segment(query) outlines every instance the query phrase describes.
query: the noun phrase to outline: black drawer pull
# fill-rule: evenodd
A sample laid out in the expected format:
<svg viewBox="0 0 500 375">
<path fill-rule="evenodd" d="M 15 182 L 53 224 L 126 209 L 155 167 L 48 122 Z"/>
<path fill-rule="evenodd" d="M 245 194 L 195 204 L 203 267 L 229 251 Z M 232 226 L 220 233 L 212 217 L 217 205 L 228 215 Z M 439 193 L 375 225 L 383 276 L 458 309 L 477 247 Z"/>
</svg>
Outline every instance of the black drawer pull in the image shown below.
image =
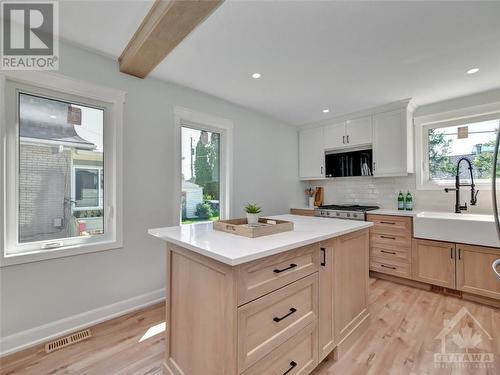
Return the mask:
<svg viewBox="0 0 500 375">
<path fill-rule="evenodd" d="M 397 267 L 387 266 L 383 264 L 382 263 L 381 267 L 390 269 L 394 270 L 398 269 L 396 268 Z"/>
<path fill-rule="evenodd" d="M 392 255 L 396 255 L 396 252 L 387 251 L 383 250 L 379 250 L 383 253 L 392 254 Z"/>
<path fill-rule="evenodd" d="M 284 319 L 291 315 L 297 311 L 295 308 L 290 308 L 289 313 L 288 313 L 282 317 L 281 318 L 279 317 L 275 317 L 272 319 L 276 322 L 279 322 Z"/>
<path fill-rule="evenodd" d="M 394 225 L 397 223 L 393 222 L 381 221 L 380 223 L 383 224 Z"/>
<path fill-rule="evenodd" d="M 297 265 L 292 263 L 289 267 L 282 269 L 274 269 L 273 272 L 276 273 L 280 273 L 294 268 L 298 266 Z"/>
<path fill-rule="evenodd" d="M 322 252 L 322 256 L 323 258 L 320 265 L 322 266 L 326 266 L 326 249 L 324 248 L 320 248 L 321 252 Z"/>
<path fill-rule="evenodd" d="M 396 240 L 396 237 L 388 236 L 381 235 L 380 237 L 386 239 Z"/>
<path fill-rule="evenodd" d="M 284 375 L 288 374 L 291 370 L 297 366 L 297 363 L 295 361 L 291 361 L 290 364 L 290 368 L 285 372 L 282 374 Z"/>
</svg>

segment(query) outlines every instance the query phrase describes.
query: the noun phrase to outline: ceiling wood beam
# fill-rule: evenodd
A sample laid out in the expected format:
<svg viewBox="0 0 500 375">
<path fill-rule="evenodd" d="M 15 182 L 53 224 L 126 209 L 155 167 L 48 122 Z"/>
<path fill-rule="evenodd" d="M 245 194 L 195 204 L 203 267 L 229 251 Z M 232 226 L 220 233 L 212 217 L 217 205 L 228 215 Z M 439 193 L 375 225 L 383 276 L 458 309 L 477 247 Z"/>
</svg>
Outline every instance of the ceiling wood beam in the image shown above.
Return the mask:
<svg viewBox="0 0 500 375">
<path fill-rule="evenodd" d="M 119 68 L 121 72 L 141 78 L 145 77 L 185 38 L 215 10 L 225 0 L 156 0 L 152 7 L 119 58 Z"/>
</svg>

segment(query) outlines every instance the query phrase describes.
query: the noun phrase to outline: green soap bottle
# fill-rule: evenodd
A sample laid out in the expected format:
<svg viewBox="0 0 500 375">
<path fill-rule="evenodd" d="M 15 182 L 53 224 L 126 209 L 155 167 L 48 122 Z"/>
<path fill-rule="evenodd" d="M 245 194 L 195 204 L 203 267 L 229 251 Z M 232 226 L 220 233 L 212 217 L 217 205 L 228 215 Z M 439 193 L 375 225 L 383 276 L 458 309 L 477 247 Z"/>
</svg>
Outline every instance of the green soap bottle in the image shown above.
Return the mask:
<svg viewBox="0 0 500 375">
<path fill-rule="evenodd" d="M 405 199 L 403 194 L 400 190 L 397 201 L 398 203 L 398 210 L 404 210 L 405 208 Z"/>
<path fill-rule="evenodd" d="M 406 196 L 405 203 L 406 210 L 409 211 L 413 210 L 413 199 L 412 194 L 408 191 Z"/>
</svg>

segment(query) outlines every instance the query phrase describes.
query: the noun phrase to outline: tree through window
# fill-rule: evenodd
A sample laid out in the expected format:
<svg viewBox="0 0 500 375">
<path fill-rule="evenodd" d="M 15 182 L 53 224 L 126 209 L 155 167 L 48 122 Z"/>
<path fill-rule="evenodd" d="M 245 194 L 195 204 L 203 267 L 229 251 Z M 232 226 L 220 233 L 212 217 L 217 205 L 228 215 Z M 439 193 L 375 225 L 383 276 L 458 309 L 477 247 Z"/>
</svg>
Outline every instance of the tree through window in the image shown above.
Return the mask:
<svg viewBox="0 0 500 375">
<path fill-rule="evenodd" d="M 181 129 L 182 149 L 182 223 L 185 224 L 202 221 L 213 221 L 219 219 L 221 193 L 220 184 L 220 134 L 216 132 L 212 132 L 183 126 Z"/>
<path fill-rule="evenodd" d="M 429 177 L 430 180 L 441 181 L 454 180 L 457 162 L 460 158 L 465 157 L 471 161 L 474 168 L 474 177 L 478 179 L 491 179 L 494 146 L 496 137 L 496 133 L 500 123 L 499 119 L 472 123 L 457 126 L 439 127 L 428 129 L 427 134 Z M 469 178 L 469 171 L 464 168 L 461 172 L 461 178 L 465 179 Z M 500 177 L 500 172 L 497 172 L 497 177 Z"/>
</svg>

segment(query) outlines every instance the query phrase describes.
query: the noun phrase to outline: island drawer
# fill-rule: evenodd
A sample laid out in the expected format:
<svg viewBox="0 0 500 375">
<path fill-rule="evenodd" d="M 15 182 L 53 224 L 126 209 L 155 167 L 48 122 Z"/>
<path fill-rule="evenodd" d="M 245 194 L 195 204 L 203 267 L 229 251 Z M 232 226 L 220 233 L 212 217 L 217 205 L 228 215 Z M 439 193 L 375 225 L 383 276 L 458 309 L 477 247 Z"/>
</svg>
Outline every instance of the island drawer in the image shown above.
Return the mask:
<svg viewBox="0 0 500 375">
<path fill-rule="evenodd" d="M 283 253 L 271 256 L 238 266 L 237 270 L 238 280 L 238 305 L 244 304 L 313 273 L 318 271 L 319 265 L 319 244 L 314 244 L 302 247 Z"/>
<path fill-rule="evenodd" d="M 406 235 L 411 237 L 412 233 L 412 218 L 410 217 L 395 216 L 385 215 L 381 215 L 367 214 L 367 221 L 373 222 L 373 226 L 371 229 L 372 232 L 382 233 Z"/>
<path fill-rule="evenodd" d="M 317 328 L 317 324 L 310 324 L 296 335 L 272 351 L 259 361 L 242 373 L 242 375 L 283 374 L 309 374 L 317 366 L 318 351 Z"/>
<path fill-rule="evenodd" d="M 389 246 L 385 245 L 381 246 L 376 243 L 372 243 L 370 247 L 370 257 L 374 257 L 389 260 L 403 262 L 411 262 L 411 248 L 402 247 L 396 246 Z"/>
<path fill-rule="evenodd" d="M 238 308 L 238 363 L 239 373 L 244 371 L 278 347 L 294 336 L 305 327 L 311 324 L 317 324 L 318 304 L 318 274 L 315 273 Z"/>
<path fill-rule="evenodd" d="M 411 278 L 411 271 L 409 263 L 395 261 L 381 258 L 371 257 L 370 260 L 370 270 L 383 273 L 401 277 L 406 278 Z"/>
</svg>

